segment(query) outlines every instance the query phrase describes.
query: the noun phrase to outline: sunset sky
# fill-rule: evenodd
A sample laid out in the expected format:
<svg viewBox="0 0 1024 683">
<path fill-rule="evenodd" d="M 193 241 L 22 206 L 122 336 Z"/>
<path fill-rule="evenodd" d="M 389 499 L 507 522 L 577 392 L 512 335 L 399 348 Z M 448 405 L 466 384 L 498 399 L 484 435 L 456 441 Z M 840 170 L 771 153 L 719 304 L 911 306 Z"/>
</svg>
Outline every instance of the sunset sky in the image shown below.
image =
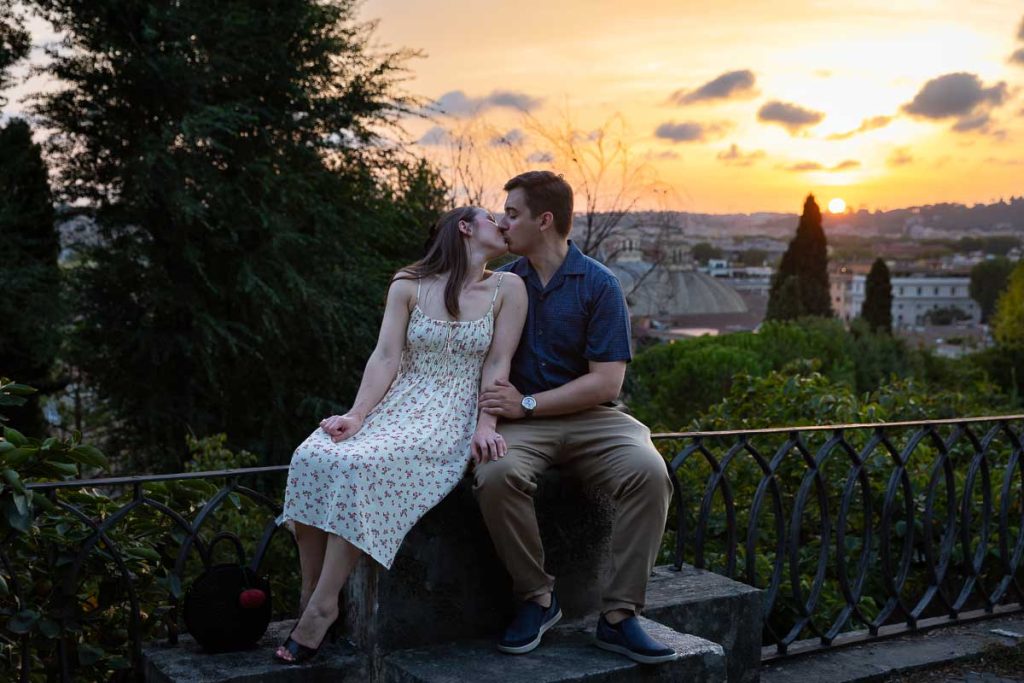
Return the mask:
<svg viewBox="0 0 1024 683">
<path fill-rule="evenodd" d="M 410 91 L 433 100 L 453 115 L 408 124 L 413 139 L 424 139 L 425 153 L 439 153 L 441 136 L 425 135 L 432 127 L 456 128 L 469 116 L 486 119 L 497 131 L 523 130 L 519 106 L 540 122 L 568 116 L 585 132 L 618 112 L 626 123 L 634 156 L 646 157 L 662 181 L 672 188 L 672 208 L 705 212 L 798 211 L 808 190 L 826 202 L 840 196 L 853 208 L 893 208 L 945 201 L 986 202 L 1024 193 L 1024 3 L 1014 0 L 638 0 L 631 3 L 600 0 L 517 0 L 513 2 L 367 0 L 361 9 L 363 17 L 379 19 L 378 38 L 383 44 L 421 49 L 425 56 L 411 62 Z M 527 136 L 522 145 L 543 159 L 543 145 Z"/>
<path fill-rule="evenodd" d="M 360 17 L 379 20 L 376 38 L 383 47 L 419 49 L 424 55 L 409 62 L 411 74 L 404 87 L 448 113 L 407 121 L 408 136 L 422 153 L 440 161 L 447 158 L 443 130 L 464 128 L 470 120 L 517 139 L 523 156 L 543 161 L 549 151 L 524 125 L 524 112 L 543 126 L 568 119 L 585 134 L 618 114 L 633 158 L 646 164 L 667 189 L 652 207 L 714 213 L 799 210 L 807 192 L 813 191 L 824 205 L 840 197 L 852 208 L 885 209 L 948 201 L 975 203 L 1024 194 L 1024 4 L 1019 0 L 641 0 L 631 2 L 599 0 L 429 0 L 365 0 Z M 14 89 L 7 114 L 17 114 L 20 96 L 41 86 L 33 81 Z M 53 37 L 37 20 L 31 25 L 37 46 Z M 492 169 L 496 187 L 508 176 L 503 169 Z"/>
</svg>

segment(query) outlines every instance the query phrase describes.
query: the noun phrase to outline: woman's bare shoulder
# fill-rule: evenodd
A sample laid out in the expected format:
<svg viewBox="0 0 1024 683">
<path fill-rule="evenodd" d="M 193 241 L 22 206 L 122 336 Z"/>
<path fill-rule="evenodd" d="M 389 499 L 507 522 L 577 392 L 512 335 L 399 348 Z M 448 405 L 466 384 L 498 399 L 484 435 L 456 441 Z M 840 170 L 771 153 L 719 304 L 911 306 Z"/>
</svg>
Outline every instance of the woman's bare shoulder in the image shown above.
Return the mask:
<svg viewBox="0 0 1024 683">
<path fill-rule="evenodd" d="M 507 272 L 503 272 L 503 276 L 498 293 L 499 305 L 507 301 L 522 302 L 526 300 L 527 294 L 525 283 L 523 279 L 515 273 Z"/>
<path fill-rule="evenodd" d="M 516 290 L 520 290 L 525 291 L 525 283 L 522 277 L 515 273 L 508 271 L 500 271 L 503 276 L 503 285 L 508 286 Z"/>
<path fill-rule="evenodd" d="M 393 276 L 388 291 L 389 298 L 393 298 L 412 303 L 417 291 L 417 288 L 421 280 L 410 273 L 404 271 L 400 271 Z"/>
</svg>

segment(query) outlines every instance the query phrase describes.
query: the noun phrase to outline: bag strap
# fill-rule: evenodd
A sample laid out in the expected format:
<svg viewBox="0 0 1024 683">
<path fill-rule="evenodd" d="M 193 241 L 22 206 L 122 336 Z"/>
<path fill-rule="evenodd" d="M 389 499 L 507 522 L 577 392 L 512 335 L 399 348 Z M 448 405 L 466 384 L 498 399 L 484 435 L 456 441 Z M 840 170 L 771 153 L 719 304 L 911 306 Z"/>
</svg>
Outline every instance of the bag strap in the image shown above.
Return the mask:
<svg viewBox="0 0 1024 683">
<path fill-rule="evenodd" d="M 222 531 L 215 534 L 207 546 L 207 556 L 205 565 L 209 566 L 212 560 L 214 546 L 219 542 L 226 540 L 231 542 L 235 547 L 239 566 L 246 566 L 244 548 L 238 536 L 233 533 L 226 531 Z"/>
</svg>

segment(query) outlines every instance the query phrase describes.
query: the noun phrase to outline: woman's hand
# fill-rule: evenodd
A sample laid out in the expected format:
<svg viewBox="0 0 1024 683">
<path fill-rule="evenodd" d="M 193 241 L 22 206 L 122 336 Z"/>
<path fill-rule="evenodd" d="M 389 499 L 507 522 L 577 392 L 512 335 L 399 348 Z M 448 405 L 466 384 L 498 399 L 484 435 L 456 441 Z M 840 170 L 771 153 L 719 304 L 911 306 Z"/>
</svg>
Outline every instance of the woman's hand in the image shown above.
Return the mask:
<svg viewBox="0 0 1024 683">
<path fill-rule="evenodd" d="M 361 428 L 363 424 L 363 418 L 357 415 L 344 414 L 346 415 L 336 415 L 326 418 L 320 422 L 320 426 L 327 434 L 331 436 L 332 442 L 336 443 L 349 438 L 357 433 Z"/>
<path fill-rule="evenodd" d="M 471 447 L 471 459 L 475 466 L 483 462 L 498 460 L 505 455 L 508 449 L 503 437 L 491 427 L 478 427 L 472 438 Z"/>
</svg>

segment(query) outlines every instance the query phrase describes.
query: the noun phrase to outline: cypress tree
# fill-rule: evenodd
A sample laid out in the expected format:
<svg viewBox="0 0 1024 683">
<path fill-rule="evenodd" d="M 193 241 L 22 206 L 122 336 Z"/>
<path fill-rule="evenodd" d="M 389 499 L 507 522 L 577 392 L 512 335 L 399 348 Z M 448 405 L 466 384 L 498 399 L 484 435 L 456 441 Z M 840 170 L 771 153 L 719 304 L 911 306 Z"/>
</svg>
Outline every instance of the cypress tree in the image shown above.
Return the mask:
<svg viewBox="0 0 1024 683">
<path fill-rule="evenodd" d="M 978 303 L 981 310 L 981 322 L 988 323 L 995 310 L 996 303 L 999 297 L 1006 288 L 1010 275 L 1014 268 L 1014 263 L 1005 257 L 997 257 L 977 264 L 971 269 L 969 290 L 972 298 Z"/>
<path fill-rule="evenodd" d="M 35 387 L 45 392 L 52 389 L 50 375 L 61 341 L 61 273 L 58 264 L 59 240 L 54 224 L 54 214 L 46 164 L 42 158 L 40 146 L 33 142 L 30 126 L 23 120 L 13 119 L 0 129 L 0 375 Z M 34 394 L 24 406 L 7 409 L 7 415 L 13 425 L 28 434 L 42 435 L 45 429 L 38 405 L 39 394 Z"/>
<path fill-rule="evenodd" d="M 355 0 L 224 0 L 213 10 L 204 2 L 156 3 L 139 0 L 32 0 L 32 4 L 68 39 L 47 69 L 67 89 L 45 95 L 37 111 L 57 134 L 52 138 L 62 198 L 90 208 L 98 226 L 98 243 L 85 251 L 73 277 L 80 320 L 72 349 L 74 361 L 119 420 L 109 451 L 130 454 L 135 467 L 178 468 L 186 455 L 184 435 L 226 432 L 232 445 L 265 454 L 269 461 L 282 461 L 323 416 L 346 409 L 375 340 L 386 289 L 396 267 L 419 256 L 428 224 L 437 214 L 445 192 L 433 171 L 379 136 L 416 104 L 397 90 L 406 53 L 373 54 L 368 47 L 373 27 L 355 22 Z"/>
<path fill-rule="evenodd" d="M 779 320 L 794 320 L 806 314 L 801 295 L 801 282 L 797 276 L 788 276 L 769 301 L 768 318 Z"/>
<path fill-rule="evenodd" d="M 861 314 L 871 330 L 892 333 L 892 290 L 889 270 L 883 259 L 876 258 L 866 279 L 865 286 L 865 298 Z"/>
<path fill-rule="evenodd" d="M 773 278 L 766 315 L 766 319 L 789 319 L 795 309 L 803 315 L 829 317 L 833 315 L 827 268 L 827 246 L 822 224 L 822 215 L 812 194 L 806 199 L 795 237 L 791 241 Z M 781 291 L 787 280 L 793 277 L 797 278 L 800 303 L 798 310 L 789 303 L 781 306 L 780 297 Z"/>
</svg>

